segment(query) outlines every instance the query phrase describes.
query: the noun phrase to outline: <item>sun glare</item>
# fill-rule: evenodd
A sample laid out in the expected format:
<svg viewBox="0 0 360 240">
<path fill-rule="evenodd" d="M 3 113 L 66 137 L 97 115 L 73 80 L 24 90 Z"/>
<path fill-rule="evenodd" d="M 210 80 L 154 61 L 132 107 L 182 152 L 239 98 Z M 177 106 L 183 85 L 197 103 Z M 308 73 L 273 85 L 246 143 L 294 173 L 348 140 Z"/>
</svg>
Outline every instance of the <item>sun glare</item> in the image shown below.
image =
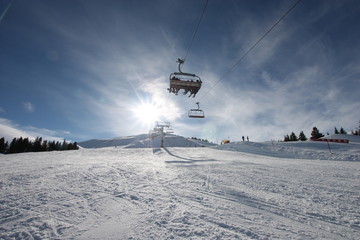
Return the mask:
<svg viewBox="0 0 360 240">
<path fill-rule="evenodd" d="M 146 125 L 154 125 L 156 121 L 157 121 L 161 120 L 159 119 L 161 114 L 160 113 L 159 107 L 156 104 L 147 102 L 140 103 L 134 110 L 135 117 L 143 124 Z"/>
</svg>

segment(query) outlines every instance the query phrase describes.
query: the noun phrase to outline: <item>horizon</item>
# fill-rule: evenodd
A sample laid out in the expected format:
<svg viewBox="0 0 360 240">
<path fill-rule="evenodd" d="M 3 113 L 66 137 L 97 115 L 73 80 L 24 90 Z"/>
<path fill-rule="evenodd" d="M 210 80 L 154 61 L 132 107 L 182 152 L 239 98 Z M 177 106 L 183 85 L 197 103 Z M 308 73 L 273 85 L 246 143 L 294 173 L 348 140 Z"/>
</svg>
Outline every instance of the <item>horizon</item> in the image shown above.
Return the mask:
<svg viewBox="0 0 360 240">
<path fill-rule="evenodd" d="M 75 141 L 79 142 L 91 139 L 106 139 L 143 134 L 154 128 L 156 121 L 170 121 L 176 135 L 194 137 L 216 142 L 229 138 L 241 140 L 242 136 L 249 137 L 250 141 L 282 140 L 284 136 L 293 132 L 297 135 L 303 130 L 308 139 L 313 127 L 317 127 L 325 136 L 342 127 L 349 133 L 359 127 L 360 89 L 358 82 L 360 75 L 359 55 L 355 53 L 360 51 L 360 5 L 354 0 L 332 2 L 324 1 L 311 2 L 301 1 L 248 55 L 244 55 L 263 35 L 296 1 L 228 1 L 210 0 L 189 50 L 189 44 L 206 1 L 116 1 L 110 0 L 103 2 L 81 0 L 53 2 L 42 0 L 23 2 L 8 0 L 0 3 L 0 43 L 1 49 L 0 62 L 1 82 L 0 107 L 0 136 L 5 138 L 24 137 Z M 178 65 L 175 60 L 186 57 L 182 70 L 200 76 L 202 80 L 202 86 L 195 98 L 168 93 L 170 74 L 177 71 Z M 188 110 L 195 108 L 198 101 L 205 114 L 205 119 L 191 119 L 187 117 Z"/>
<path fill-rule="evenodd" d="M 196 140 L 198 141 L 210 143 L 210 144 L 223 145 L 222 141 L 229 140 L 229 143 L 250 142 L 256 143 L 275 142 L 282 142 L 286 143 L 293 142 L 308 142 L 306 141 L 314 142 L 318 142 L 311 139 L 307 136 L 307 140 L 303 140 L 299 139 L 295 141 L 293 140 L 289 140 L 281 139 L 277 140 L 273 139 L 264 141 L 254 141 L 247 139 L 244 135 L 244 139 L 222 139 L 216 142 L 212 141 L 208 139 L 191 136 L 182 136 L 175 133 L 165 133 L 164 136 L 180 137 L 186 139 Z M 30 141 L 34 141 L 38 138 L 42 138 L 42 141 L 55 142 L 61 142 L 65 141 L 69 143 L 75 143 L 79 144 L 87 142 L 98 141 L 107 142 L 105 141 L 121 140 L 125 140 L 125 139 L 141 137 L 143 135 L 149 135 L 150 133 L 144 133 L 133 135 L 119 136 L 111 138 L 106 138 L 100 139 L 96 138 L 88 139 L 81 141 L 73 141 L 65 139 L 45 139 L 41 137 L 34 137 L 36 138 L 28 137 L 15 137 L 11 139 L 6 139 L 4 136 L 5 143 L 10 144 L 12 140 L 17 139 L 24 138 L 29 138 Z M 324 134 L 323 138 L 325 139 L 330 137 L 334 140 L 349 140 L 349 143 L 356 143 L 360 141 L 360 135 L 356 134 L 346 133 L 345 134 L 341 133 Z M 152 134 L 157 133 L 153 131 Z M 4 138 L 1 135 L 0 138 Z M 342 143 L 344 142 L 339 142 Z"/>
</svg>

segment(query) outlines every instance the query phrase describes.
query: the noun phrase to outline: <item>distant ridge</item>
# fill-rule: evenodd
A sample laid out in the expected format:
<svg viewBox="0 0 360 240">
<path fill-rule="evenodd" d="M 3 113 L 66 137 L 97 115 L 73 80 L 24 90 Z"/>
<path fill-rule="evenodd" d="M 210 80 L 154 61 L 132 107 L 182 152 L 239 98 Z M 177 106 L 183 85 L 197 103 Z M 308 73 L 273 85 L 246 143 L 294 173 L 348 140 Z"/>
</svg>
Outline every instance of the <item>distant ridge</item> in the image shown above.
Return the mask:
<svg viewBox="0 0 360 240">
<path fill-rule="evenodd" d="M 112 138 L 114 139 L 94 139 L 86 141 L 80 142 L 79 141 L 78 145 L 84 148 L 96 148 L 113 147 L 136 148 L 156 148 L 160 147 L 161 142 L 161 138 L 159 134 L 154 133 L 150 136 L 149 134 L 143 134 L 131 136 Z M 164 147 L 196 147 L 215 146 L 216 144 L 207 143 L 191 139 L 184 138 L 184 137 L 172 134 L 166 134 L 164 140 Z"/>
</svg>

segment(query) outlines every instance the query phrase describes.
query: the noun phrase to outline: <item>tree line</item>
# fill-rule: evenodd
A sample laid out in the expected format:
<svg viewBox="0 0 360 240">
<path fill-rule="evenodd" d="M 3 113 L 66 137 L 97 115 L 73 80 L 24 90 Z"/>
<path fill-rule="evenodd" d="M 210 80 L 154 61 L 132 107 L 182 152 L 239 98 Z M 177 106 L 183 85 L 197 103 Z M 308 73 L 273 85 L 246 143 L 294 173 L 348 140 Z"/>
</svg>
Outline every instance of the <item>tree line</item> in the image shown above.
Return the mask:
<svg viewBox="0 0 360 240">
<path fill-rule="evenodd" d="M 195 137 L 191 137 L 191 139 L 196 140 L 203 141 L 204 142 L 208 142 L 206 143 L 210 142 L 206 139 L 202 139 Z"/>
<path fill-rule="evenodd" d="M 308 140 L 306 136 L 303 131 L 301 131 L 298 137 L 293 131 L 290 135 L 285 135 L 284 137 L 284 141 L 304 141 Z"/>
<path fill-rule="evenodd" d="M 293 132 L 289 135 L 288 134 L 284 136 L 284 141 L 304 141 L 308 140 L 306 136 L 302 130 L 298 136 Z M 321 133 L 317 128 L 318 127 L 313 127 L 313 129 L 311 133 L 311 138 L 320 139 L 318 138 L 324 137 L 324 134 Z M 340 132 L 335 126 L 334 133 L 335 134 L 347 134 L 347 133 L 343 128 L 343 127 L 340 128 Z M 359 128 L 355 129 L 357 130 L 352 130 L 351 133 L 353 135 L 360 135 L 360 121 L 359 124 Z M 329 133 L 326 134 L 329 135 Z"/>
<path fill-rule="evenodd" d="M 37 137 L 34 142 L 28 139 L 30 138 L 24 138 L 22 137 L 13 139 L 10 144 L 6 141 L 3 136 L 0 140 L 0 153 L 7 154 L 17 153 L 30 152 L 56 151 L 73 150 L 78 150 L 79 148 L 76 142 L 70 143 L 65 140 L 63 142 L 57 141 L 50 141 L 44 140 L 40 137 Z"/>
</svg>

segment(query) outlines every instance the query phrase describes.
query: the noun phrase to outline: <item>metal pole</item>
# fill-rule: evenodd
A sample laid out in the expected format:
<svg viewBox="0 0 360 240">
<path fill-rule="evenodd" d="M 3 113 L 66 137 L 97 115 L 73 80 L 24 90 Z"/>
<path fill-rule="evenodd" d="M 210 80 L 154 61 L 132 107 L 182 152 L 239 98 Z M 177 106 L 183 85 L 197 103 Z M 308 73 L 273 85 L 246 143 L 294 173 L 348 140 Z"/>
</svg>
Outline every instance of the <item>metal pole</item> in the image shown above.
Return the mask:
<svg viewBox="0 0 360 240">
<path fill-rule="evenodd" d="M 161 148 L 164 148 L 164 135 L 163 128 L 161 128 Z"/>
<path fill-rule="evenodd" d="M 331 156 L 332 154 L 329 142 L 330 141 L 326 140 L 329 150 Z"/>
</svg>

